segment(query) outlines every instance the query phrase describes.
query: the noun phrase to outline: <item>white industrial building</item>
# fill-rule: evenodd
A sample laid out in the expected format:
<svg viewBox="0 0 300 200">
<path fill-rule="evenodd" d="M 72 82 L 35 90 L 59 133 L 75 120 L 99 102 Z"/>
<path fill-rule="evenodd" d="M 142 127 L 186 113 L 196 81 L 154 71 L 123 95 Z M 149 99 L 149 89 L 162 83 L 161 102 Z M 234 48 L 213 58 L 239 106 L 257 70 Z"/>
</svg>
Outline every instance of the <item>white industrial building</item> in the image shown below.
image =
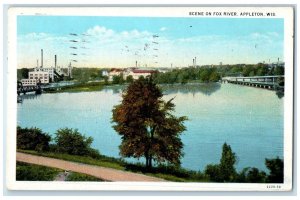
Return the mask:
<svg viewBox="0 0 300 200">
<path fill-rule="evenodd" d="M 36 80 L 38 79 L 21 79 L 21 82 L 23 86 L 36 86 L 38 81 Z"/>
<path fill-rule="evenodd" d="M 126 74 L 127 76 L 126 77 L 131 75 L 135 80 L 142 76 L 145 77 L 150 76 L 152 76 L 150 75 L 154 73 L 158 71 L 153 70 L 148 70 L 134 69 L 135 70 L 131 70 L 128 74 Z"/>
<path fill-rule="evenodd" d="M 53 82 L 54 78 L 54 68 L 44 68 L 38 67 L 40 68 L 34 68 L 34 72 L 47 72 L 49 75 L 49 77 Z"/>
<path fill-rule="evenodd" d="M 145 77 L 150 76 L 152 74 L 157 72 L 157 70 L 144 69 L 130 68 L 124 69 L 114 68 L 108 73 L 109 81 L 111 81 L 113 80 L 113 76 L 121 76 L 122 74 L 123 79 L 125 79 L 129 76 L 133 76 L 131 77 L 136 80 L 137 79 L 142 76 Z"/>
<path fill-rule="evenodd" d="M 49 72 L 39 71 L 31 71 L 33 72 L 29 72 L 29 79 L 33 80 L 37 80 L 39 82 L 43 84 L 46 84 L 50 82 L 49 79 Z"/>
</svg>

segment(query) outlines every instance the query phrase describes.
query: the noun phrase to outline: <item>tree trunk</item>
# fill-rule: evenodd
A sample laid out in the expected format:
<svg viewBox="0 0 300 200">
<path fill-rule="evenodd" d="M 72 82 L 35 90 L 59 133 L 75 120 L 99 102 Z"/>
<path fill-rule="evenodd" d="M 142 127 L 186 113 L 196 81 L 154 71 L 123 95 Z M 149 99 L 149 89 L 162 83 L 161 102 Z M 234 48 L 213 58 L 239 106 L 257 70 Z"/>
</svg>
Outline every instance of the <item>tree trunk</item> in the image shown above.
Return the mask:
<svg viewBox="0 0 300 200">
<path fill-rule="evenodd" d="M 149 158 L 149 169 L 153 168 L 152 167 L 152 155 L 150 155 Z"/>
<path fill-rule="evenodd" d="M 150 150 L 152 147 L 154 137 L 154 133 L 156 128 L 156 126 L 155 126 L 151 128 L 150 133 Z M 150 153 L 148 155 L 149 157 L 148 166 L 150 170 L 152 167 L 152 163 L 153 155 Z"/>
</svg>

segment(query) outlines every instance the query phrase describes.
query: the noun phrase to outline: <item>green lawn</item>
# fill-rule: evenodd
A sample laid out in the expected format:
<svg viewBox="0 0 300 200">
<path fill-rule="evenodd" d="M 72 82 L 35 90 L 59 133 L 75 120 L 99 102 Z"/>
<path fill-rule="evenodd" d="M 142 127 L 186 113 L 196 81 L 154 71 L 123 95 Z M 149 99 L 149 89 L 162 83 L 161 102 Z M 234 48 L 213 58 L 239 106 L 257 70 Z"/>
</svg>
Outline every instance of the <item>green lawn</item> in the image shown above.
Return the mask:
<svg viewBox="0 0 300 200">
<path fill-rule="evenodd" d="M 16 169 L 16 180 L 19 181 L 52 181 L 58 174 L 58 173 L 62 171 L 62 170 L 57 169 L 53 168 L 31 164 L 29 164 L 21 162 L 17 162 Z"/>
<path fill-rule="evenodd" d="M 19 181 L 53 181 L 59 173 L 63 172 L 63 170 L 49 167 L 32 164 L 25 163 L 21 162 L 17 162 L 16 165 L 16 180 Z M 69 174 L 67 177 L 65 181 L 89 181 L 93 182 L 98 181 L 104 181 L 100 179 L 89 175 L 88 175 L 75 172 L 69 172 Z"/>
<path fill-rule="evenodd" d="M 75 172 L 71 172 L 68 176 L 66 180 L 67 181 L 84 181 L 97 182 L 102 181 L 104 180 L 95 177 L 84 174 L 79 173 Z"/>
</svg>

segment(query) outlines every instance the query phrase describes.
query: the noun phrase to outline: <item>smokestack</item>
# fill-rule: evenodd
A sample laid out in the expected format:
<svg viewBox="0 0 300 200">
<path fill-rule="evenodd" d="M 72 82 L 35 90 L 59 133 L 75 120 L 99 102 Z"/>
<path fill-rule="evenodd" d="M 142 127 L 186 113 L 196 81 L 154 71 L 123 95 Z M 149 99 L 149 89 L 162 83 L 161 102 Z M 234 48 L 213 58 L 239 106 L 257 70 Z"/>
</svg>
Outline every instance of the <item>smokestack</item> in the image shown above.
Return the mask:
<svg viewBox="0 0 300 200">
<path fill-rule="evenodd" d="M 195 60 L 193 58 L 193 67 L 195 64 Z"/>
<path fill-rule="evenodd" d="M 195 67 L 196 65 L 196 56 L 195 58 Z"/>
<path fill-rule="evenodd" d="M 37 69 L 39 67 L 39 63 L 37 58 Z"/>
<path fill-rule="evenodd" d="M 137 60 L 136 62 L 136 69 L 137 67 Z"/>
<path fill-rule="evenodd" d="M 41 49 L 41 67 L 43 67 L 43 49 Z"/>
<path fill-rule="evenodd" d="M 55 68 L 56 70 L 57 64 L 57 55 L 55 55 L 55 66 L 54 64 Z"/>
</svg>

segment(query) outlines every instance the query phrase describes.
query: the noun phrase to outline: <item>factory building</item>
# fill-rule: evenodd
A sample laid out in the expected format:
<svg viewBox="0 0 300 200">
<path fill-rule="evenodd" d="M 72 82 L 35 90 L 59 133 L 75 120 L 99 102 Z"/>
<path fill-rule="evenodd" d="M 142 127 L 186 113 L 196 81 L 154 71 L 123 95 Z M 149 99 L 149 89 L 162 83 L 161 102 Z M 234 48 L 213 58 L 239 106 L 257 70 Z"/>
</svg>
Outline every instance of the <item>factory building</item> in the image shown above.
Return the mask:
<svg viewBox="0 0 300 200">
<path fill-rule="evenodd" d="M 23 79 L 21 80 L 22 86 L 36 86 L 38 82 L 37 79 Z"/>
<path fill-rule="evenodd" d="M 39 71 L 32 71 L 34 72 L 29 72 L 29 79 L 31 80 L 35 80 L 43 84 L 46 84 L 50 82 L 49 77 L 49 72 Z M 22 78 L 21 82 L 23 80 Z"/>
</svg>

